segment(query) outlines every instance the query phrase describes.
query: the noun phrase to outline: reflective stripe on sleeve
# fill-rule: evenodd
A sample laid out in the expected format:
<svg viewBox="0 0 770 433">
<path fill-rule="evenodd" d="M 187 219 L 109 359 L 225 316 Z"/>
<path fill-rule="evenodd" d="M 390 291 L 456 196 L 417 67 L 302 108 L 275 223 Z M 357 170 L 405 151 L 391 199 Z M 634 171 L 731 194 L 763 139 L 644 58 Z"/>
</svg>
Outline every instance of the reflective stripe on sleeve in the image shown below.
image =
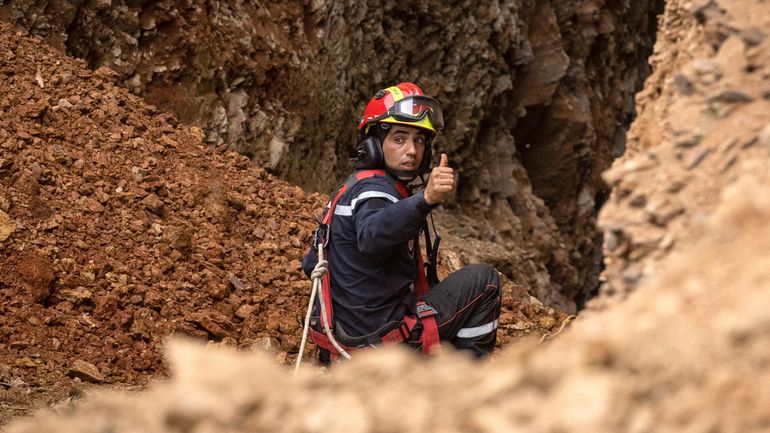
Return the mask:
<svg viewBox="0 0 770 433">
<path fill-rule="evenodd" d="M 497 319 L 493 321 L 480 326 L 468 328 L 461 328 L 457 334 L 457 338 L 472 338 L 487 334 L 493 331 L 498 328 L 499 320 Z"/>
<path fill-rule="evenodd" d="M 375 191 L 368 191 L 359 195 L 350 202 L 352 203 L 348 206 L 336 204 L 334 213 L 335 215 L 348 216 L 352 216 L 354 210 L 357 204 L 361 201 L 372 198 L 384 198 L 394 203 L 398 201 L 398 199 L 392 195 L 387 193 Z"/>
<path fill-rule="evenodd" d="M 359 195 L 351 201 L 351 205 L 352 209 L 355 209 L 357 202 L 365 200 L 371 198 L 384 198 L 394 203 L 398 201 L 397 198 L 387 193 L 375 191 L 368 191 Z"/>
<path fill-rule="evenodd" d="M 336 215 L 347 216 L 352 216 L 352 207 L 350 206 L 337 205 L 335 208 L 334 214 Z"/>
</svg>

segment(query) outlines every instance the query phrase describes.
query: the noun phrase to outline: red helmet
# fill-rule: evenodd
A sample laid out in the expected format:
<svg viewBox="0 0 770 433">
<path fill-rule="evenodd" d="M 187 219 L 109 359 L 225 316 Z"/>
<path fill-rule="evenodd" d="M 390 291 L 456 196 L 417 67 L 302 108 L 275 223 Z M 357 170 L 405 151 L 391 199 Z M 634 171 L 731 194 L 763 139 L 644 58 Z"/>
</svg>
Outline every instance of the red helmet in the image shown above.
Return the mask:
<svg viewBox="0 0 770 433">
<path fill-rule="evenodd" d="M 368 103 L 357 128 L 366 130 L 371 124 L 381 123 L 401 124 L 421 128 L 436 134 L 440 132 L 444 126 L 443 117 L 439 103 L 434 99 L 425 95 L 419 86 L 407 81 L 379 91 Z"/>
</svg>

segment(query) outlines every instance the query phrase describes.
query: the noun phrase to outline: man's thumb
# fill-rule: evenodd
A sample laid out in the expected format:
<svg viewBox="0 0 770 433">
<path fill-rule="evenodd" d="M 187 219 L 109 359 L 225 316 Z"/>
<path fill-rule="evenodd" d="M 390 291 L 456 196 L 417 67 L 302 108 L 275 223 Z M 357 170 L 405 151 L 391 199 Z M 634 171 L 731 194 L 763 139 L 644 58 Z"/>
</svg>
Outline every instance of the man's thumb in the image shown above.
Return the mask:
<svg viewBox="0 0 770 433">
<path fill-rule="evenodd" d="M 448 167 L 448 158 L 446 154 L 442 153 L 440 158 L 440 162 L 439 166 L 442 167 Z"/>
</svg>

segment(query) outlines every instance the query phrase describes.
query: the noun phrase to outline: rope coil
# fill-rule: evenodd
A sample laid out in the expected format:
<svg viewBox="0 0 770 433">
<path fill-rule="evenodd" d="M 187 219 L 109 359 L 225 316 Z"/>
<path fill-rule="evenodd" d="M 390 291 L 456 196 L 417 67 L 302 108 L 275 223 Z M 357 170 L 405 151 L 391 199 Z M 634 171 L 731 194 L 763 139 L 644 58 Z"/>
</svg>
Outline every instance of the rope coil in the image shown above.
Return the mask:
<svg viewBox="0 0 770 433">
<path fill-rule="evenodd" d="M 328 271 L 328 260 L 320 260 L 316 265 L 311 273 L 311 278 L 314 282 L 317 279 L 321 279 Z"/>
</svg>

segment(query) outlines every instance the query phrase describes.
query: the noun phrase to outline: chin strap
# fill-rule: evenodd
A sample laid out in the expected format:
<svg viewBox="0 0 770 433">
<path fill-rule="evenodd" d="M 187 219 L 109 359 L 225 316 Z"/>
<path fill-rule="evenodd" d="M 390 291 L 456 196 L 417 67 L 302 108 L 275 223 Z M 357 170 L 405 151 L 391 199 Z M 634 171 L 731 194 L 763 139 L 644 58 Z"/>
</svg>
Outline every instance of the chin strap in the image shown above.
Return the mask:
<svg viewBox="0 0 770 433">
<path fill-rule="evenodd" d="M 399 170 L 390 168 L 386 166 L 386 171 L 392 175 L 392 176 L 405 184 L 409 184 L 411 182 L 420 175 L 418 170 Z"/>
</svg>

